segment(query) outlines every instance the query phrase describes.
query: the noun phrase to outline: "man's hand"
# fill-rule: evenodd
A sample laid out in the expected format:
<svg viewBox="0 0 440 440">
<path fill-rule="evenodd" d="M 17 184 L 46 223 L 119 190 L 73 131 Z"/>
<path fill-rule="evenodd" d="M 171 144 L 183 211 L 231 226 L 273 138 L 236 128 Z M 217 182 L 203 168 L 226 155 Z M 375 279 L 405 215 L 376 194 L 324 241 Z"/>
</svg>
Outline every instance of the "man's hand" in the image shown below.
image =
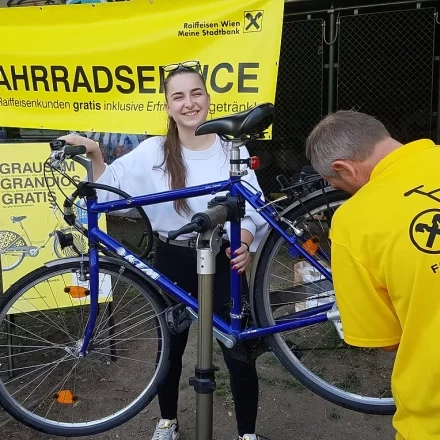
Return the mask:
<svg viewBox="0 0 440 440">
<path fill-rule="evenodd" d="M 399 346 L 399 344 L 394 345 L 385 347 L 380 347 L 380 350 L 388 352 L 393 352 L 398 350 Z"/>
</svg>

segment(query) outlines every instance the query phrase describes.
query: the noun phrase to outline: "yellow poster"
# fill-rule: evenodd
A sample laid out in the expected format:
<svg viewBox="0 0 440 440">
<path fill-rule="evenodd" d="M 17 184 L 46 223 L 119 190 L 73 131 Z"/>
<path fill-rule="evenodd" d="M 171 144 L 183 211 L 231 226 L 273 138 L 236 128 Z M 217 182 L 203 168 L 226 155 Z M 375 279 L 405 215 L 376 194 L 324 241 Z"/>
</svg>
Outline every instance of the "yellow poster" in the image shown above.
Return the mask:
<svg viewBox="0 0 440 440">
<path fill-rule="evenodd" d="M 4 291 L 13 283 L 33 270 L 42 266 L 46 262 L 80 254 L 87 253 L 87 239 L 76 229 L 65 223 L 61 210 L 65 196 L 70 196 L 75 189 L 74 183 L 84 179 L 85 171 L 83 167 L 72 161 L 66 162 L 66 171 L 67 177 L 51 169 L 45 163 L 51 152 L 48 143 L 14 143 L 16 144 L 1 144 L 0 175 L 0 251 L 3 289 Z M 30 311 L 35 306 L 41 309 L 70 306 L 78 303 L 79 299 L 72 299 L 72 295 L 66 294 L 64 280 L 54 278 L 50 285 L 52 291 L 42 292 L 40 288 L 36 299 L 20 301 L 20 311 Z M 74 247 L 61 248 L 59 234 L 72 234 Z M 86 227 L 87 219 L 84 211 L 77 207 L 76 212 L 77 219 Z M 102 295 L 109 292 L 109 283 L 101 279 Z M 105 215 L 99 218 L 100 229 L 106 231 Z M 77 278 L 72 273 L 72 285 L 78 286 Z M 81 304 L 85 304 L 84 297 Z M 59 293 L 54 296 L 54 291 Z"/>
<path fill-rule="evenodd" d="M 166 117 L 163 90 L 163 65 L 191 60 L 200 61 L 200 70 L 205 79 L 212 103 L 208 117 L 212 118 L 237 112 L 264 102 L 274 102 L 282 29 L 284 0 L 193 0 L 182 2 L 171 0 L 137 0 L 128 2 L 0 9 L 0 48 L 0 120 L 4 126 L 19 126 L 24 128 L 73 129 L 80 131 L 161 134 L 165 132 Z"/>
</svg>

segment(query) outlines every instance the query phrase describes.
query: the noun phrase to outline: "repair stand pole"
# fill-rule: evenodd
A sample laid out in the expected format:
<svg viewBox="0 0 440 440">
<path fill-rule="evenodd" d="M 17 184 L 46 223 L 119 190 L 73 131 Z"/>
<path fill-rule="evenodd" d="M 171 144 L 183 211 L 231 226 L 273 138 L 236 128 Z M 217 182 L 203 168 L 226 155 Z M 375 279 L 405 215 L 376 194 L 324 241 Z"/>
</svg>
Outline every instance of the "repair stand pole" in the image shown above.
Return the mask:
<svg viewBox="0 0 440 440">
<path fill-rule="evenodd" d="M 215 378 L 215 368 L 213 364 L 213 287 L 216 256 L 220 249 L 222 228 L 220 225 L 198 235 L 197 248 L 198 295 L 199 308 L 198 313 L 198 330 L 197 363 L 195 370 L 195 377 L 190 379 L 190 385 L 194 387 L 196 393 L 196 440 L 212 440 L 213 430 L 213 394 L 216 387 Z"/>
</svg>

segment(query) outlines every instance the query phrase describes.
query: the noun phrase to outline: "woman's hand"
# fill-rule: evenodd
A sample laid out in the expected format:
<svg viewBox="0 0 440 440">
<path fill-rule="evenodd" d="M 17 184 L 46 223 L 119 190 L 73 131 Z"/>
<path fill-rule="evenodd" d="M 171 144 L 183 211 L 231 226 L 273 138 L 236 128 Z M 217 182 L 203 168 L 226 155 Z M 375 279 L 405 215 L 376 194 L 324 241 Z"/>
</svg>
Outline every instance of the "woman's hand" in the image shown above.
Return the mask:
<svg viewBox="0 0 440 440">
<path fill-rule="evenodd" d="M 100 176 L 105 172 L 106 166 L 104 161 L 103 156 L 98 144 L 94 141 L 85 137 L 73 133 L 57 138 L 60 140 L 64 140 L 67 144 L 72 145 L 84 145 L 86 148 L 86 154 L 88 158 L 92 161 L 93 169 L 93 177 L 94 181 L 98 180 Z"/>
<path fill-rule="evenodd" d="M 251 260 L 249 251 L 247 245 L 242 242 L 241 246 L 234 252 L 234 257 L 231 261 L 232 269 L 237 270 L 239 274 L 243 273 L 249 265 Z M 225 250 L 227 256 L 231 259 L 231 249 L 230 247 Z"/>
<path fill-rule="evenodd" d="M 101 151 L 97 143 L 92 140 L 77 134 L 72 133 L 58 138 L 60 140 L 64 140 L 67 144 L 72 145 L 82 145 L 86 146 L 87 154 L 93 155 L 93 156 L 97 154 L 101 155 Z"/>
</svg>

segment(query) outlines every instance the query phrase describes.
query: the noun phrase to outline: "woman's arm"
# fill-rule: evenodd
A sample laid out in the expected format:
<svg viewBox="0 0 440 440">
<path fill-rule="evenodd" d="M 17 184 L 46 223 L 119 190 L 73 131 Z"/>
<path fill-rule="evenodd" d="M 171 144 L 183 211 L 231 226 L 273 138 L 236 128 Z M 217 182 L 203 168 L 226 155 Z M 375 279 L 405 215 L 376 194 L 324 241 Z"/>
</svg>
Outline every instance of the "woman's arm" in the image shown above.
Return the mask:
<svg viewBox="0 0 440 440">
<path fill-rule="evenodd" d="M 137 148 L 115 160 L 112 164 L 108 165 L 104 162 L 103 156 L 99 147 L 95 141 L 75 134 L 71 134 L 60 138 L 66 140 L 69 144 L 80 145 L 84 145 L 87 150 L 87 157 L 91 159 L 93 167 L 93 178 L 94 182 L 122 190 L 133 196 L 149 193 L 149 180 L 147 170 L 152 169 L 149 165 L 149 160 L 150 156 L 154 155 L 154 144 L 152 152 L 150 147 L 154 140 L 146 141 L 140 144 Z M 97 190 L 98 202 L 107 202 L 121 199 L 121 197 L 113 192 L 102 190 Z M 131 208 L 120 210 L 118 212 L 129 212 Z"/>
<path fill-rule="evenodd" d="M 99 179 L 106 169 L 106 165 L 104 161 L 103 156 L 98 144 L 94 141 L 85 137 L 75 134 L 68 134 L 70 135 L 63 136 L 58 139 L 62 140 L 66 140 L 67 144 L 74 145 L 84 145 L 87 151 L 86 154 L 88 158 L 92 161 L 93 169 L 93 178 L 95 182 Z"/>
</svg>

